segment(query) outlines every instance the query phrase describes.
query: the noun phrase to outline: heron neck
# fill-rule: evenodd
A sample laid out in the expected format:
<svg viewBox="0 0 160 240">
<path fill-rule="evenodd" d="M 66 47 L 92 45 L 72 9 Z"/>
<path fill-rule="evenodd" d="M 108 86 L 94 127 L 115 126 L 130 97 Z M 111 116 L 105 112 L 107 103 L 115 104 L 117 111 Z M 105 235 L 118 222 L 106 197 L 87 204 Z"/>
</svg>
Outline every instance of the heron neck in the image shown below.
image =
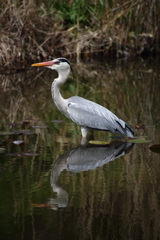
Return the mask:
<svg viewBox="0 0 160 240">
<path fill-rule="evenodd" d="M 65 70 L 67 69 L 64 70 L 66 71 L 60 70 L 62 71 L 58 72 L 58 78 L 56 80 L 57 86 L 59 86 L 59 87 L 64 84 L 67 80 L 70 73 L 70 69 Z"/>
<path fill-rule="evenodd" d="M 60 88 L 67 80 L 68 76 L 70 72 L 69 70 L 67 74 L 65 70 L 65 73 L 61 72 L 61 74 L 60 72 L 58 78 L 55 79 L 52 84 L 52 90 L 51 88 L 52 93 L 52 97 L 54 102 L 57 107 L 62 113 L 66 115 L 67 101 L 67 100 L 63 98 L 60 92 Z"/>
</svg>

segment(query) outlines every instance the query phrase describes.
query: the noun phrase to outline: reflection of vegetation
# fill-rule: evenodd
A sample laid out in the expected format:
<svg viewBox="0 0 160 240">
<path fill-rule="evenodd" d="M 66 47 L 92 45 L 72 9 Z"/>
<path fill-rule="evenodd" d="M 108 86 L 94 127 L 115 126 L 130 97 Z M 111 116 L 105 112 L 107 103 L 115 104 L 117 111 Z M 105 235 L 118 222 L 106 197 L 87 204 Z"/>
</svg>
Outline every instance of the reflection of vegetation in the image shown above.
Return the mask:
<svg viewBox="0 0 160 240">
<path fill-rule="evenodd" d="M 60 222 L 64 227 L 67 221 L 78 230 L 76 232 L 77 239 L 88 239 L 86 235 L 94 236 L 94 239 L 104 239 L 109 236 L 112 239 L 122 239 L 135 238 L 141 236 L 141 239 L 157 238 L 152 237 L 153 232 L 157 237 L 159 226 L 159 212 L 155 210 L 159 208 L 158 195 L 160 190 L 158 182 L 159 180 L 159 157 L 155 155 L 156 167 L 152 161 L 148 159 L 149 150 L 144 146 L 145 152 L 142 153 L 142 148 L 136 145 L 136 151 L 131 155 L 122 160 L 122 158 L 110 163 L 99 169 L 92 171 L 88 174 L 84 172 L 70 177 L 65 171 L 61 175 L 61 182 L 66 190 L 70 192 L 71 197 L 70 204 L 70 211 L 60 215 Z M 80 206 L 80 212 L 78 215 L 76 206 Z M 62 232 L 60 236 L 64 236 Z M 72 180 L 73 185 L 70 184 Z M 149 226 L 153 223 L 152 227 Z M 72 216 L 77 216 L 73 218 Z"/>
<path fill-rule="evenodd" d="M 1 172 L 0 183 L 1 208 L 0 209 L 1 223 L 0 223 L 2 237 L 7 235 L 12 239 L 17 238 L 18 233 L 31 239 L 34 234 L 39 240 L 43 236 L 48 239 L 58 238 L 65 239 L 67 235 L 69 239 L 103 239 L 107 237 L 113 239 L 136 239 L 139 235 L 141 239 L 157 239 L 159 235 L 159 180 L 159 168 L 159 154 L 150 151 L 147 144 L 136 145 L 131 153 L 97 169 L 90 171 L 71 175 L 67 171 L 63 171 L 60 176 L 60 183 L 69 195 L 68 207 L 64 210 L 55 211 L 48 209 L 33 207 L 48 203 L 51 198 L 55 197 L 49 182 L 52 163 L 62 154 L 75 146 L 80 142 L 79 127 L 66 118 L 57 110 L 52 101 L 50 91 L 51 82 L 54 77 L 52 72 L 48 70 L 44 72 L 33 72 L 29 71 L 24 74 L 1 76 L 0 113 L 0 130 L 9 130 L 10 126 L 4 124 L 11 122 L 20 122 L 28 117 L 39 121 L 35 124 L 48 125 L 47 129 L 33 129 L 37 135 L 26 136 L 24 146 L 14 146 L 11 142 L 15 136 L 6 137 L 5 147 L 7 152 L 38 152 L 39 156 L 31 157 L 11 157 L 1 154 L 0 165 Z M 62 88 L 62 94 L 67 98 L 73 95 L 79 95 L 99 103 L 107 107 L 131 125 L 138 124 L 144 124 L 149 127 L 145 130 L 137 130 L 137 134 L 147 134 L 154 143 L 159 143 L 159 136 L 160 132 L 158 111 L 160 107 L 159 98 L 159 65 L 154 62 L 145 62 L 140 60 L 135 63 L 130 62 L 94 64 L 81 64 L 77 69 L 75 82 L 71 80 Z M 105 140 L 109 139 L 108 133 L 96 132 L 96 139 Z M 56 119 L 65 122 L 49 122 Z"/>
<path fill-rule="evenodd" d="M 148 126 L 153 125 L 157 126 L 158 122 L 157 109 L 159 106 L 158 96 L 159 86 L 157 65 L 153 63 L 153 68 L 150 61 L 144 63 L 139 60 L 137 64 L 129 63 L 127 65 L 127 70 L 125 69 L 122 61 L 121 68 L 118 62 L 115 68 L 104 63 L 102 67 L 99 63 L 98 68 L 93 65 L 88 65 L 82 64 L 77 67 L 76 82 L 71 79 L 62 87 L 62 95 L 66 98 L 74 95 L 78 95 L 96 102 L 108 108 L 118 116 L 127 122 L 133 127 L 136 124 L 143 124 Z M 56 109 L 53 103 L 50 92 L 51 81 L 55 78 L 54 72 L 46 69 L 44 75 L 44 71 L 37 73 L 37 76 L 34 76 L 36 72 L 27 72 L 25 74 L 19 74 L 3 76 L 1 77 L 3 93 L 0 95 L 1 107 L 1 116 L 7 116 L 7 118 L 1 120 L 1 130 L 8 130 L 7 122 L 20 122 L 26 118 L 29 118 L 38 120 L 38 125 L 43 125 L 47 124 L 49 127 L 49 133 L 53 129 L 59 136 L 63 136 L 67 139 L 69 135 L 73 133 L 73 128 L 77 136 L 79 127 L 64 116 Z M 138 135 L 146 132 L 149 128 L 150 139 L 152 139 L 153 128 L 150 132 L 150 127 L 147 129 L 137 130 Z M 63 120 L 70 124 L 70 130 L 63 122 L 59 123 L 51 123 L 50 120 Z M 101 132 L 99 135 L 103 138 L 106 134 Z M 57 140 L 57 135 L 52 137 Z M 108 139 L 104 138 L 107 142 Z"/>
</svg>

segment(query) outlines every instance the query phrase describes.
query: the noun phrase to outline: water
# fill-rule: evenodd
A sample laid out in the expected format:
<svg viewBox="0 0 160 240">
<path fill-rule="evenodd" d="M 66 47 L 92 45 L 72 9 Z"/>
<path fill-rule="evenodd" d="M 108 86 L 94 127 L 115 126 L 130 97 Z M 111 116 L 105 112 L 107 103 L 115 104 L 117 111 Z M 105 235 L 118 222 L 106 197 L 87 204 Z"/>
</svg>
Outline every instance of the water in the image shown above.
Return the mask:
<svg viewBox="0 0 160 240">
<path fill-rule="evenodd" d="M 0 135 L 0 147 L 5 149 L 0 153 L 0 231 L 2 239 L 79 239 L 83 240 L 98 239 L 160 239 L 160 217 L 160 169 L 160 162 L 159 147 L 153 151 L 149 147 L 160 143 L 159 111 L 160 107 L 159 94 L 160 89 L 159 74 L 159 61 L 154 59 L 136 59 L 136 61 L 120 61 L 112 63 L 105 62 L 101 63 L 93 62 L 89 64 L 74 65 L 76 79 L 74 82 L 71 75 L 69 82 L 62 87 L 62 95 L 67 98 L 75 94 L 102 104 L 129 123 L 134 128 L 137 124 L 136 135 L 151 141 L 146 143 L 132 143 L 118 142 L 111 138 L 111 134 L 104 132 L 95 132 L 95 140 L 108 141 L 108 145 L 92 145 L 86 148 L 80 146 L 81 134 L 78 126 L 63 116 L 53 105 L 50 92 L 50 85 L 56 74 L 48 70 L 32 69 L 26 72 L 9 75 L 1 75 L 0 99 L 1 103 L 0 113 L 1 117 L 0 124 L 0 131 L 13 131 L 17 133 L 21 131 L 24 134 Z M 12 142 L 22 140 L 23 144 L 17 145 Z M 15 126 L 5 124 L 15 122 L 20 124 Z M 27 118 L 26 122 L 22 123 Z"/>
</svg>

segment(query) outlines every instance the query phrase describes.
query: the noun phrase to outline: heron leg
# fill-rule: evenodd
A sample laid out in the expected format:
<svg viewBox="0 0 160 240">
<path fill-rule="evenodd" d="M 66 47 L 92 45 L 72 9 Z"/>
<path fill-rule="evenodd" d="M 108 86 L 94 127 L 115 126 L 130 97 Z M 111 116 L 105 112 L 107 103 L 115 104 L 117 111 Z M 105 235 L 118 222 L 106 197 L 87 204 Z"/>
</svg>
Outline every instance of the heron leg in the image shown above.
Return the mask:
<svg viewBox="0 0 160 240">
<path fill-rule="evenodd" d="M 82 137 L 86 138 L 88 133 L 90 130 L 90 129 L 85 127 L 81 127 L 81 129 Z"/>
</svg>

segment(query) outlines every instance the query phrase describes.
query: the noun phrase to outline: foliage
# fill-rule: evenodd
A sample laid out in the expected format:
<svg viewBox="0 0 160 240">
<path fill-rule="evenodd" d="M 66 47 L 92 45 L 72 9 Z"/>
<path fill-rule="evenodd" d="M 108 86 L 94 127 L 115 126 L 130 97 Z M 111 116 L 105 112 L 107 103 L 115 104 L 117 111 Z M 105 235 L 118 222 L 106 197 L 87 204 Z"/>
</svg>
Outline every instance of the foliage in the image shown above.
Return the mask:
<svg viewBox="0 0 160 240">
<path fill-rule="evenodd" d="M 62 1 L 55 0 L 52 7 L 59 11 L 64 22 L 66 24 L 74 25 L 78 23 L 82 23 L 84 25 L 88 24 L 90 25 L 96 20 L 100 17 L 101 17 L 105 9 L 105 5 L 104 1 L 99 0 L 97 1 L 92 1 L 88 0 L 86 1 L 82 0 L 68 1 Z"/>
</svg>

